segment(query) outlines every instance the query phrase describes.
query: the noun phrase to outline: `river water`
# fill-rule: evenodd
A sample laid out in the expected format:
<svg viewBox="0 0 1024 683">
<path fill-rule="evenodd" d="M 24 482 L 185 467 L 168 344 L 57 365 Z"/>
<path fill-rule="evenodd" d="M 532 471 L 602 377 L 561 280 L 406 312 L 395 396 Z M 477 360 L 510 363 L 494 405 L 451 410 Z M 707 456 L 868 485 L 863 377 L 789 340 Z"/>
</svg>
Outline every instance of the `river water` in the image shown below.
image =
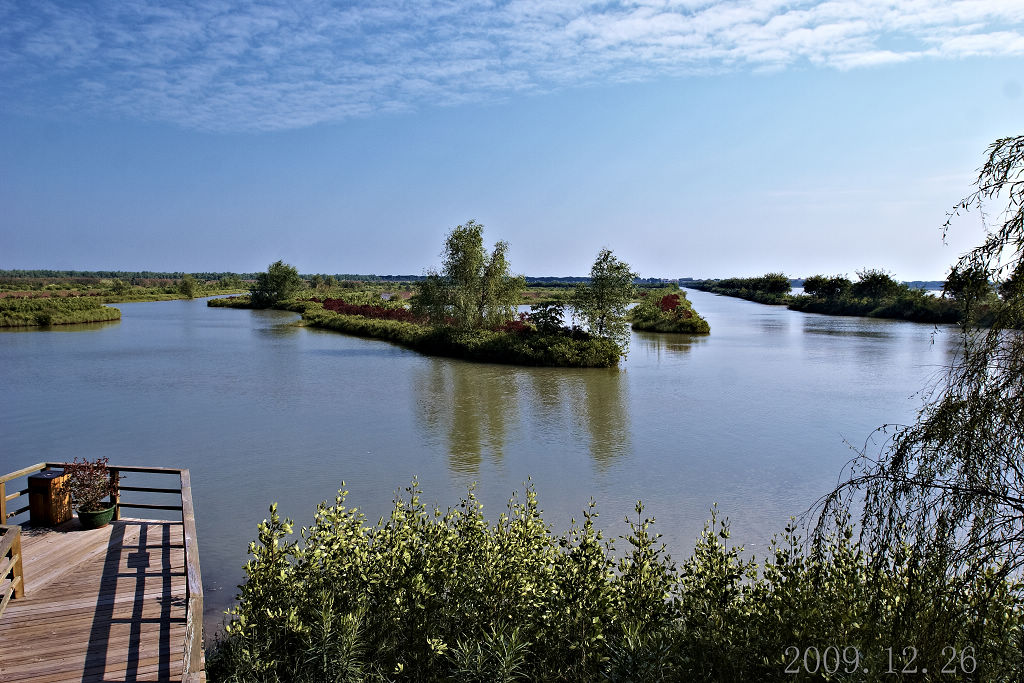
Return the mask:
<svg viewBox="0 0 1024 683">
<path fill-rule="evenodd" d="M 295 313 L 207 308 L 203 300 L 121 304 L 121 323 L 0 333 L 0 379 L 4 400 L 0 430 L 0 473 L 41 461 L 107 456 L 115 464 L 187 467 L 191 470 L 209 623 L 218 622 L 242 578 L 247 546 L 272 500 L 300 525 L 308 521 L 317 502 L 332 498 L 345 480 L 350 500 L 374 521 L 388 512 L 393 495 L 417 476 L 426 500 L 453 506 L 472 484 L 492 517 L 531 477 L 547 520 L 561 531 L 594 497 L 603 527 L 619 533 L 637 498 L 644 501 L 675 558 L 687 557 L 714 503 L 732 521 L 733 541 L 762 557 L 771 537 L 834 485 L 842 467 L 879 425 L 911 421 L 922 401 L 919 392 L 935 381 L 955 342 L 955 330 L 903 322 L 805 314 L 690 290 L 693 305 L 712 324 L 709 338 L 634 332 L 628 357 L 618 369 L 579 370 L 499 366 L 428 357 L 387 343 L 294 326 Z"/>
</svg>

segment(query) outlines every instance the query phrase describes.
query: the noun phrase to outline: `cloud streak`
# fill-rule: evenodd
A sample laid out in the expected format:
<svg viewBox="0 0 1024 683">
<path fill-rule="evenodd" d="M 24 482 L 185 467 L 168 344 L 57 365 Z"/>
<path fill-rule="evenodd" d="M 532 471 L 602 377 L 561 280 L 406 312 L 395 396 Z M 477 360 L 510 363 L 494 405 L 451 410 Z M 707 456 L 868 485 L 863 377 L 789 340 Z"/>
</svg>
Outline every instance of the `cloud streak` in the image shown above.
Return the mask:
<svg viewBox="0 0 1024 683">
<path fill-rule="evenodd" d="M 377 113 L 483 100 L 595 83 L 639 81 L 660 77 L 748 70 L 777 70 L 805 66 L 843 70 L 924 59 L 951 59 L 1024 55 L 1024 0 L 827 0 L 823 2 L 653 0 L 601 3 L 563 0 L 375 0 L 354 3 L 209 1 L 174 3 L 172 8 L 153 0 L 110 0 L 91 4 L 0 0 L 0 93 L 8 109 L 82 111 L 216 131 L 259 131 L 297 128 Z"/>
</svg>

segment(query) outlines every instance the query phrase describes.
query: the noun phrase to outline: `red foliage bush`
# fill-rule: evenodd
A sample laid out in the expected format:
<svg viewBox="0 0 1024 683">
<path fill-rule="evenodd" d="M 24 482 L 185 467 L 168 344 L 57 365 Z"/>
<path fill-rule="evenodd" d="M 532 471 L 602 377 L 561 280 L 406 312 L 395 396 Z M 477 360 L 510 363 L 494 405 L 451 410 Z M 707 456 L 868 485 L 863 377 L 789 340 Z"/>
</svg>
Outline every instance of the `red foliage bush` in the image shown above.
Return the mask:
<svg viewBox="0 0 1024 683">
<path fill-rule="evenodd" d="M 388 307 L 377 305 L 358 305 L 348 304 L 341 299 L 323 299 L 322 304 L 324 309 L 346 315 L 357 315 L 369 318 L 391 320 L 421 324 L 428 322 L 425 317 L 415 315 L 407 309 Z"/>
<path fill-rule="evenodd" d="M 659 306 L 662 311 L 667 312 L 675 310 L 680 305 L 680 296 L 677 294 L 670 294 L 662 297 L 659 303 Z"/>
<path fill-rule="evenodd" d="M 509 320 L 496 328 L 498 331 L 520 333 L 531 331 L 533 331 L 534 328 L 528 324 L 529 316 L 526 312 L 519 314 L 517 319 Z"/>
</svg>

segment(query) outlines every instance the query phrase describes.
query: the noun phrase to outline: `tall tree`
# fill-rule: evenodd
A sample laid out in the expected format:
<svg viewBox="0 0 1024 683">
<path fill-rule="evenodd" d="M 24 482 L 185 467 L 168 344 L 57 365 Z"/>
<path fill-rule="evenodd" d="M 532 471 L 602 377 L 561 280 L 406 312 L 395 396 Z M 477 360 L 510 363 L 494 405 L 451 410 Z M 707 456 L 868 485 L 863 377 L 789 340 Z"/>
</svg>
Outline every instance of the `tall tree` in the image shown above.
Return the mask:
<svg viewBox="0 0 1024 683">
<path fill-rule="evenodd" d="M 183 275 L 178 284 L 178 293 L 189 299 L 193 299 L 199 294 L 200 286 L 196 279 L 190 274 L 187 273 Z"/>
<path fill-rule="evenodd" d="M 417 292 L 412 304 L 415 311 L 427 315 L 437 324 L 448 322 L 461 329 L 472 329 L 497 326 L 513 317 L 525 285 L 525 277 L 512 275 L 506 256 L 509 246 L 507 242 L 498 241 L 489 255 L 483 245 L 483 225 L 471 219 L 466 224 L 457 226 L 446 236 L 441 272 L 429 270 L 425 279 L 417 283 Z"/>
<path fill-rule="evenodd" d="M 810 296 L 818 297 L 828 299 L 837 299 L 847 292 L 852 284 L 850 280 L 843 276 L 814 275 L 806 278 L 803 287 L 804 293 Z"/>
<path fill-rule="evenodd" d="M 586 323 L 592 334 L 613 339 L 625 350 L 628 346 L 630 329 L 626 314 L 628 305 L 636 295 L 636 289 L 633 281 L 638 275 L 630 269 L 629 265 L 616 257 L 610 249 L 602 248 L 591 269 L 589 282 L 577 285 L 570 300 L 577 316 Z"/>
<path fill-rule="evenodd" d="M 789 293 L 792 289 L 789 277 L 784 272 L 767 273 L 759 279 L 758 289 L 767 293 L 780 295 Z"/>
<path fill-rule="evenodd" d="M 850 289 L 852 296 L 859 298 L 880 299 L 894 296 L 904 290 L 904 286 L 883 269 L 865 269 L 857 271 L 858 281 L 853 283 Z"/>
<path fill-rule="evenodd" d="M 306 287 L 305 281 L 299 276 L 297 269 L 279 259 L 270 265 L 266 272 L 257 274 L 256 280 L 250 291 L 252 303 L 259 306 L 269 306 L 290 298 Z"/>
</svg>

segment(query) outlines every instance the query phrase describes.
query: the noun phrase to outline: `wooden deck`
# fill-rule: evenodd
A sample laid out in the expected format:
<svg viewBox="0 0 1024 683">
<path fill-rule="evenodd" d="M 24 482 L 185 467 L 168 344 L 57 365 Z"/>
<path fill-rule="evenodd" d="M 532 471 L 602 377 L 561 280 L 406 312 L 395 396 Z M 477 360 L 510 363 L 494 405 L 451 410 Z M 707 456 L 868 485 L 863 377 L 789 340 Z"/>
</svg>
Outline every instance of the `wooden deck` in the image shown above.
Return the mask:
<svg viewBox="0 0 1024 683">
<path fill-rule="evenodd" d="M 203 654 L 203 593 L 189 471 L 178 468 L 110 466 L 115 490 L 110 502 L 118 504 L 113 523 L 101 529 L 83 530 L 76 517 L 56 527 L 35 527 L 19 518 L 30 512 L 31 519 L 68 519 L 48 515 L 46 502 L 66 493 L 40 494 L 37 485 L 61 487 L 60 479 L 48 473 L 65 465 L 47 461 L 0 477 L 0 681 L 175 681 L 199 683 L 205 680 Z M 121 508 L 180 512 L 181 520 L 120 519 Z M 118 484 L 123 475 L 176 479 L 176 487 L 155 486 L 143 478 L 144 486 Z M 146 501 L 123 501 L 124 492 L 150 495 Z M 177 496 L 181 503 L 153 502 L 152 497 Z M 16 507 L 30 497 L 32 504 Z M 48 476 L 32 477 L 41 471 Z"/>
<path fill-rule="evenodd" d="M 185 564 L 182 522 L 123 519 L 99 530 L 81 531 L 76 518 L 55 529 L 34 530 L 27 526 L 21 531 L 26 597 L 10 602 L 0 621 L 0 681 L 181 681 L 183 677 L 182 644 L 186 637 L 187 574 Z"/>
</svg>

